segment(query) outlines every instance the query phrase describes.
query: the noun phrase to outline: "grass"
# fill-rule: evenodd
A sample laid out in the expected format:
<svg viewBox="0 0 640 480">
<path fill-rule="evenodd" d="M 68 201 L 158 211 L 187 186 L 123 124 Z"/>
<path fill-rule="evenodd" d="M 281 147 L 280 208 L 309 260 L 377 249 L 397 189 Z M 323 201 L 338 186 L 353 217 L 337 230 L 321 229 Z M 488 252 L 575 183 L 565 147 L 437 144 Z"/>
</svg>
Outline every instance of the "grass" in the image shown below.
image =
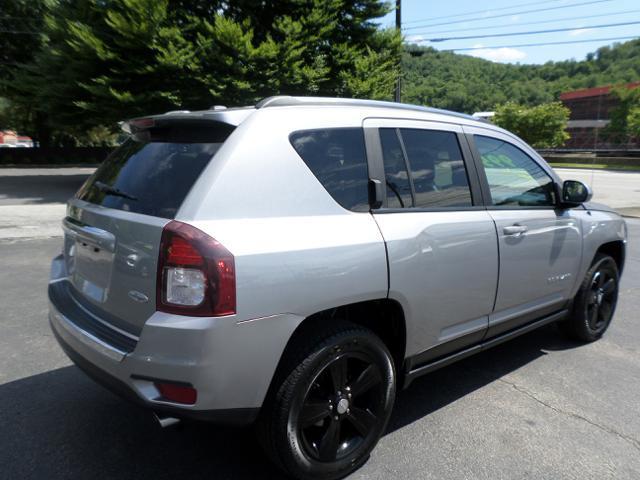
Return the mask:
<svg viewBox="0 0 640 480">
<path fill-rule="evenodd" d="M 555 168 L 566 168 L 589 169 L 598 169 L 603 170 L 607 169 L 611 170 L 628 171 L 640 171 L 640 166 L 632 165 L 613 165 L 598 163 L 593 164 L 589 163 L 575 163 L 553 162 L 549 162 L 550 165 Z"/>
</svg>

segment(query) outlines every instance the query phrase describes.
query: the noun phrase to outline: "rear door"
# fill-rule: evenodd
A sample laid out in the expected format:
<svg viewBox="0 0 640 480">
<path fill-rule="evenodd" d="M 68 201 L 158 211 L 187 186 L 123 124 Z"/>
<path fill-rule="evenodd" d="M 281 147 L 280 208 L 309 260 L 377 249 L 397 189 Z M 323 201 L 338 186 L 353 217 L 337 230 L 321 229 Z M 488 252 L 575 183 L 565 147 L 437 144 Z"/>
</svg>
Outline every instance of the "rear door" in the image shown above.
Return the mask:
<svg viewBox="0 0 640 480">
<path fill-rule="evenodd" d="M 389 268 L 389 297 L 402 303 L 407 321 L 407 355 L 412 356 L 414 366 L 477 342 L 485 335 L 497 288 L 498 258 L 495 227 L 492 219 L 483 206 L 476 172 L 460 125 L 391 119 L 369 119 L 364 122 L 370 166 L 370 176 L 382 189 L 382 206 L 372 211 L 387 245 Z"/>
<path fill-rule="evenodd" d="M 190 189 L 233 129 L 228 125 L 215 122 L 167 121 L 150 122 L 115 151 L 86 182 L 69 204 L 63 225 L 65 232 L 64 254 L 70 283 L 69 295 L 89 313 L 128 333 L 139 335 L 144 323 L 155 310 L 157 263 L 162 228 L 174 217 Z"/>
<path fill-rule="evenodd" d="M 496 225 L 498 236 L 500 256 L 500 278 L 494 313 L 490 317 L 489 336 L 497 335 L 540 317 L 560 310 L 565 307 L 576 279 L 581 257 L 581 236 L 579 223 L 571 215 L 569 210 L 556 208 L 556 190 L 553 177 L 534 158 L 528 147 L 510 136 L 481 128 L 464 127 L 476 156 L 480 176 L 489 204 L 487 208 Z"/>
</svg>

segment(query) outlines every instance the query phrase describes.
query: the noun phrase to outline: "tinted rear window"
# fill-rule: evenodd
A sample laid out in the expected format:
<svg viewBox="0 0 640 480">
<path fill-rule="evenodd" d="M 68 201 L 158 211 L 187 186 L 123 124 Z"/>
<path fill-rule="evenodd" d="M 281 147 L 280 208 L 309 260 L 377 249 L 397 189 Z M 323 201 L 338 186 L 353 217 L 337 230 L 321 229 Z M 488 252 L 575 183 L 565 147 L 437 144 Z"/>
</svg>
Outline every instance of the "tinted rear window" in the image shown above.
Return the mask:
<svg viewBox="0 0 640 480">
<path fill-rule="evenodd" d="M 291 133 L 290 141 L 297 152 L 316 177 L 332 197 L 344 208 L 356 211 L 369 211 L 368 186 L 368 172 L 363 131 L 359 128 L 339 128 L 335 129 L 308 130 Z"/>
<path fill-rule="evenodd" d="M 76 195 L 79 199 L 95 204 L 116 209 L 165 218 L 174 218 L 189 191 L 203 170 L 233 129 L 225 125 L 209 123 L 208 125 L 198 125 L 164 126 L 142 132 L 129 139 L 109 156 Z"/>
</svg>

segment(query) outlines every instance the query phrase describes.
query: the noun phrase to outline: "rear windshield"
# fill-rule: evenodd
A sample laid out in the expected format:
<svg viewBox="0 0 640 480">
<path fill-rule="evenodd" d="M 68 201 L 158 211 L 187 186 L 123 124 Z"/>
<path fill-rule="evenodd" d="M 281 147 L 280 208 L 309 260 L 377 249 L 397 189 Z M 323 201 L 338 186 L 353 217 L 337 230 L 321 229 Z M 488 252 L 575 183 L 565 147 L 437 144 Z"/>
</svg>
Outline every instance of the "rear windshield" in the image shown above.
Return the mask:
<svg viewBox="0 0 640 480">
<path fill-rule="evenodd" d="M 116 209 L 165 218 L 173 219 L 189 191 L 203 170 L 234 128 L 210 122 L 205 125 L 176 125 L 157 127 L 134 135 L 112 153 L 78 192 L 77 198 L 94 204 Z"/>
</svg>

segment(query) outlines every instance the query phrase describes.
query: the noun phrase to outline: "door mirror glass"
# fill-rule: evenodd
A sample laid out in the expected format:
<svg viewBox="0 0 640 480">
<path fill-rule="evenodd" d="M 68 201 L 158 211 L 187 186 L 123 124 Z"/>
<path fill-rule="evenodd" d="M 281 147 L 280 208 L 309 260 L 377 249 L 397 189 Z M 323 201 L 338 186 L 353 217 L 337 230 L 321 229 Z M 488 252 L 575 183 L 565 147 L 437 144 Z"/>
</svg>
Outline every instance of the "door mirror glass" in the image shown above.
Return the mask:
<svg viewBox="0 0 640 480">
<path fill-rule="evenodd" d="M 565 206 L 576 206 L 589 201 L 592 196 L 592 192 L 590 188 L 582 182 L 575 180 L 568 180 L 563 182 L 562 193 L 562 201 Z"/>
</svg>

